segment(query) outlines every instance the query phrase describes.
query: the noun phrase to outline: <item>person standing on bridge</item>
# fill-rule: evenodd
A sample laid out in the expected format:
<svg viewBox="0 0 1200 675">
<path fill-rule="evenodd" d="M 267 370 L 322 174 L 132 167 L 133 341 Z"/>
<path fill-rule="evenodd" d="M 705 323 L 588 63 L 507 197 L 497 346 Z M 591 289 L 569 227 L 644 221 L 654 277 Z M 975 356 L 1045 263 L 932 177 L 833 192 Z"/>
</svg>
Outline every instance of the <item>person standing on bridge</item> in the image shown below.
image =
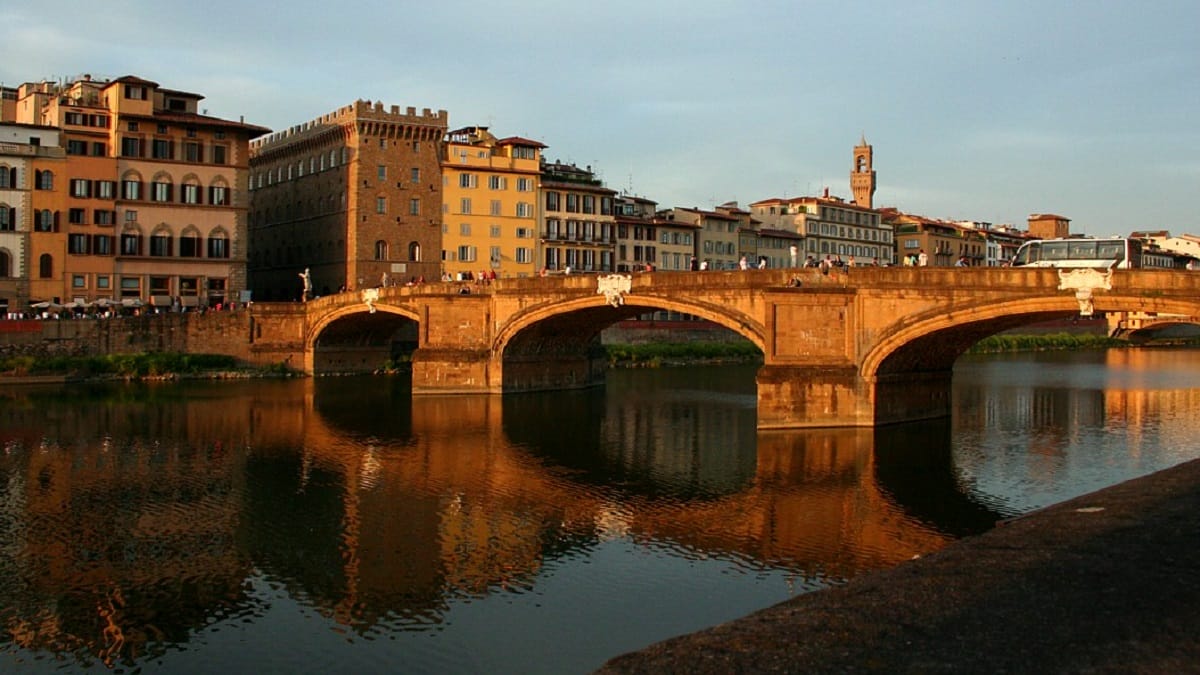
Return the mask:
<svg viewBox="0 0 1200 675">
<path fill-rule="evenodd" d="M 928 264 L 928 256 L 922 248 L 917 256 L 917 266 L 922 267 L 926 267 Z"/>
<path fill-rule="evenodd" d="M 742 255 L 740 259 L 738 265 L 739 263 L 739 269 L 744 271 L 749 269 L 749 265 L 746 256 Z"/>
<path fill-rule="evenodd" d="M 797 245 L 793 244 L 789 247 L 790 267 L 794 268 L 797 267 L 798 259 L 798 249 Z"/>
</svg>

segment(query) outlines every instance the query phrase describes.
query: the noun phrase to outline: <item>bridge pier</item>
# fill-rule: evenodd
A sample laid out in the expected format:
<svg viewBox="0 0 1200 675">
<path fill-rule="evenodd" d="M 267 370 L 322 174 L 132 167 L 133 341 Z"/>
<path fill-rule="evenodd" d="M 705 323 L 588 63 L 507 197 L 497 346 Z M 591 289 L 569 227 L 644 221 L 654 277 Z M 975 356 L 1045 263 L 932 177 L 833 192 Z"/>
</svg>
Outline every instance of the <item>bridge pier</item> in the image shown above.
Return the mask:
<svg viewBox="0 0 1200 675">
<path fill-rule="evenodd" d="M 863 427 L 941 417 L 950 414 L 950 372 L 896 374 L 872 382 L 860 377 L 857 368 L 850 366 L 766 366 L 761 367 L 756 377 L 758 392 L 758 429 L 828 427 Z"/>
<path fill-rule="evenodd" d="M 412 371 L 412 391 L 414 395 L 433 394 L 500 393 L 499 383 L 491 382 L 492 361 L 490 352 L 486 349 L 472 350 L 419 348 L 413 352 L 411 359 Z"/>
</svg>

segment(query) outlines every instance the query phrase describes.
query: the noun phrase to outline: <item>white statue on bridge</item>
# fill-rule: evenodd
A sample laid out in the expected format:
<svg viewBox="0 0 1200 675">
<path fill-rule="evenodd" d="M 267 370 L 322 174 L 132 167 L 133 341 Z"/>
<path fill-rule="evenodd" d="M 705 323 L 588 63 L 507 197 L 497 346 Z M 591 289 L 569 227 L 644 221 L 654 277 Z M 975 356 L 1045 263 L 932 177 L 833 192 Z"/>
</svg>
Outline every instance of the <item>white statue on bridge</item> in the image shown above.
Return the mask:
<svg viewBox="0 0 1200 675">
<path fill-rule="evenodd" d="M 306 267 L 304 271 L 298 275 L 302 281 L 302 299 L 305 303 L 312 298 L 312 285 L 310 269 Z"/>
</svg>

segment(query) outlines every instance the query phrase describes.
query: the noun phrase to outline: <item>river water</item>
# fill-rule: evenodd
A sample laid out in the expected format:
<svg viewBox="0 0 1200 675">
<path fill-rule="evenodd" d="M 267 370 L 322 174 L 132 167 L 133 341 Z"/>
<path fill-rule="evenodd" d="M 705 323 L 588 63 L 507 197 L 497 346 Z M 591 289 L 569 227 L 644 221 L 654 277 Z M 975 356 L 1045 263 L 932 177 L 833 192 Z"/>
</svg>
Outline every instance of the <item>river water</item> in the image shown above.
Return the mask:
<svg viewBox="0 0 1200 675">
<path fill-rule="evenodd" d="M 962 358 L 956 366 L 950 419 L 871 430 L 755 431 L 754 367 L 711 367 L 613 371 L 604 389 L 515 396 L 411 397 L 402 379 L 362 378 L 9 388 L 0 391 L 0 672 L 226 672 L 583 673 L 622 652 L 731 619 L 795 596 L 922 555 L 1017 515 L 1200 456 L 1194 440 L 1200 430 L 1200 350 L 1129 350 Z"/>
</svg>

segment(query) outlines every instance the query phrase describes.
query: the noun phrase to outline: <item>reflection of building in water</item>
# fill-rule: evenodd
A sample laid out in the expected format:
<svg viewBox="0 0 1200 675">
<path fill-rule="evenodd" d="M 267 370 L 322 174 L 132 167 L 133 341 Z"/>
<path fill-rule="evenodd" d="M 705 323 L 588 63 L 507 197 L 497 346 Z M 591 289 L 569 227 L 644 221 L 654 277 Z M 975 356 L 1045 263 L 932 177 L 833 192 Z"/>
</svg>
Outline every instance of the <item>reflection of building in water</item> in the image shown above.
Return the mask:
<svg viewBox="0 0 1200 675">
<path fill-rule="evenodd" d="M 162 406 L 152 399 L 105 401 L 80 414 L 78 404 L 67 408 L 31 396 L 28 407 L 5 405 L 0 437 L 7 452 L 0 460 L 0 473 L 4 480 L 4 553 L 0 561 L 0 577 L 7 579 L 5 627 L 15 645 L 25 648 L 87 655 L 113 667 L 157 652 L 245 602 L 243 584 L 251 566 L 236 546 L 236 529 L 242 505 L 241 466 L 244 459 L 239 434 L 227 434 L 231 426 L 244 426 L 243 401 L 198 398 Z M 190 443 L 153 440 L 162 429 L 189 431 Z M 99 429 L 105 440 L 91 445 Z"/>
<path fill-rule="evenodd" d="M 146 395 L 131 401 L 101 403 L 81 414 L 79 405 L 0 407 L 3 441 L 20 450 L 0 458 L 0 476 L 7 485 L 0 575 L 23 580 L 5 627 L 21 647 L 83 653 L 117 662 L 155 651 L 248 604 L 246 579 L 258 575 L 341 624 L 362 631 L 385 621 L 412 624 L 440 623 L 450 600 L 531 585 L 547 561 L 607 538 L 629 536 L 765 566 L 791 568 L 800 576 L 849 576 L 941 547 L 948 538 L 912 517 L 878 482 L 870 433 L 851 430 L 778 433 L 758 438 L 756 462 L 753 414 L 697 414 L 669 400 L 639 416 L 648 399 L 591 393 L 544 398 L 367 396 L 360 382 L 311 380 L 241 386 L 236 398 L 192 387 L 186 397 Z M 36 449 L 43 430 L 63 421 L 72 438 Z M 560 431 L 549 435 L 539 399 L 557 411 Z M 529 413 L 519 429 L 512 414 Z M 89 442 L 108 435 L 110 444 Z"/>
</svg>

